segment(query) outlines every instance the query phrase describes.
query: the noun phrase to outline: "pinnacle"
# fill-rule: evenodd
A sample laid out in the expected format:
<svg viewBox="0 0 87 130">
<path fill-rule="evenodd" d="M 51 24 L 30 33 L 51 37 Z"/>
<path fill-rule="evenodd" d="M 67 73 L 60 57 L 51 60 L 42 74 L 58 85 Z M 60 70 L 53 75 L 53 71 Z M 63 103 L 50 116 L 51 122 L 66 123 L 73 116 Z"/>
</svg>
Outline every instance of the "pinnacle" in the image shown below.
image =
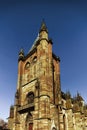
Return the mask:
<svg viewBox="0 0 87 130">
<path fill-rule="evenodd" d="M 19 54 L 23 54 L 24 56 L 24 51 L 21 47 L 20 53 L 19 51 Z"/>
<path fill-rule="evenodd" d="M 41 24 L 40 30 L 39 33 L 42 31 L 46 31 L 48 34 L 48 29 L 47 29 L 44 19 Z"/>
</svg>

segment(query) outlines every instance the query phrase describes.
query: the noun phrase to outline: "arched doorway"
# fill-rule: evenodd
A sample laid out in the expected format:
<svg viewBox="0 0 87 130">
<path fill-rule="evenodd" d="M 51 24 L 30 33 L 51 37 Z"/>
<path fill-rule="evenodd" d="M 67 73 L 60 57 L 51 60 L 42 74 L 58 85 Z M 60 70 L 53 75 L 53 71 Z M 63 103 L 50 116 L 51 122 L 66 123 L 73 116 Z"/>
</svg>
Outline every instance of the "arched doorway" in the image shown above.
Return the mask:
<svg viewBox="0 0 87 130">
<path fill-rule="evenodd" d="M 25 125 L 25 130 L 33 130 L 33 118 L 31 113 L 29 113 L 26 118 Z"/>
</svg>

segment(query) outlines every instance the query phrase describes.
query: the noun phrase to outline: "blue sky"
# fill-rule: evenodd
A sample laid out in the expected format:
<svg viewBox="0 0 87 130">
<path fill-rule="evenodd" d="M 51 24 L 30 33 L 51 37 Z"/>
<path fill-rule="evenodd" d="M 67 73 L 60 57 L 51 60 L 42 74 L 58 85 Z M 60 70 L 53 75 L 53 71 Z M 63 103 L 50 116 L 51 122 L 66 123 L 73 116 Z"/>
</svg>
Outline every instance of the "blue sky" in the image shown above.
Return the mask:
<svg viewBox="0 0 87 130">
<path fill-rule="evenodd" d="M 37 2 L 24 0 L 7 0 L 9 1 L 4 0 L 0 0 L 0 118 L 6 119 L 9 115 L 9 111 L 10 105 L 14 104 L 14 97 L 16 89 L 17 84 L 18 54 L 20 49 L 23 48 L 25 52 L 25 54 L 27 54 L 34 41 L 38 34 L 41 23 L 43 18 L 44 18 L 49 32 L 49 37 L 53 39 L 53 52 L 58 56 L 60 56 L 61 62 L 60 61 L 61 77 L 61 87 L 64 92 L 68 91 L 69 89 L 72 94 L 73 97 L 77 92 L 77 91 L 82 95 L 86 102 L 87 102 L 87 2 L 84 0 L 78 0 L 68 1 L 69 0 L 62 1 L 64 0 L 58 1 L 57 0 L 51 1 L 47 0 L 41 1 L 37 0 Z"/>
</svg>

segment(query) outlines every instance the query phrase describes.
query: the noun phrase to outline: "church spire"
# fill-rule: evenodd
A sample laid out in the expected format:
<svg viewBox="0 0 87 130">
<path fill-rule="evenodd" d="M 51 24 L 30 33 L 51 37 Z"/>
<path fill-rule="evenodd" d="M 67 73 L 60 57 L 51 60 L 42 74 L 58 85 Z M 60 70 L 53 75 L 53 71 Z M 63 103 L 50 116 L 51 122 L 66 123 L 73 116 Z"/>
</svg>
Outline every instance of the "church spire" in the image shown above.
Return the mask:
<svg viewBox="0 0 87 130">
<path fill-rule="evenodd" d="M 46 31 L 48 34 L 48 29 L 47 29 L 44 19 L 41 24 L 40 30 L 39 33 L 43 31 Z"/>
</svg>

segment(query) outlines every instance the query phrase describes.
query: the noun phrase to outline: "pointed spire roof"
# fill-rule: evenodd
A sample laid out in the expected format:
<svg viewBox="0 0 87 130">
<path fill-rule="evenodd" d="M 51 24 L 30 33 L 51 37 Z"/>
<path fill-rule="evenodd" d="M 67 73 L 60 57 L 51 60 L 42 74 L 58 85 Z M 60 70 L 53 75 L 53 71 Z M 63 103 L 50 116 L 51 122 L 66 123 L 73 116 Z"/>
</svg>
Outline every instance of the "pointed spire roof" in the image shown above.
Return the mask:
<svg viewBox="0 0 87 130">
<path fill-rule="evenodd" d="M 35 40 L 30 50 L 28 51 L 31 52 L 36 46 L 37 42 L 39 39 L 39 33 Z"/>
<path fill-rule="evenodd" d="M 40 39 L 40 35 L 39 35 L 41 31 L 46 31 L 48 34 L 48 32 L 44 19 L 41 24 L 41 25 L 38 35 L 35 40 L 32 46 L 29 51 L 30 52 L 34 49 L 36 48 L 38 40 Z"/>
<path fill-rule="evenodd" d="M 39 33 L 42 31 L 46 31 L 48 34 L 48 29 L 47 29 L 44 19 L 41 24 L 40 30 Z"/>
</svg>

